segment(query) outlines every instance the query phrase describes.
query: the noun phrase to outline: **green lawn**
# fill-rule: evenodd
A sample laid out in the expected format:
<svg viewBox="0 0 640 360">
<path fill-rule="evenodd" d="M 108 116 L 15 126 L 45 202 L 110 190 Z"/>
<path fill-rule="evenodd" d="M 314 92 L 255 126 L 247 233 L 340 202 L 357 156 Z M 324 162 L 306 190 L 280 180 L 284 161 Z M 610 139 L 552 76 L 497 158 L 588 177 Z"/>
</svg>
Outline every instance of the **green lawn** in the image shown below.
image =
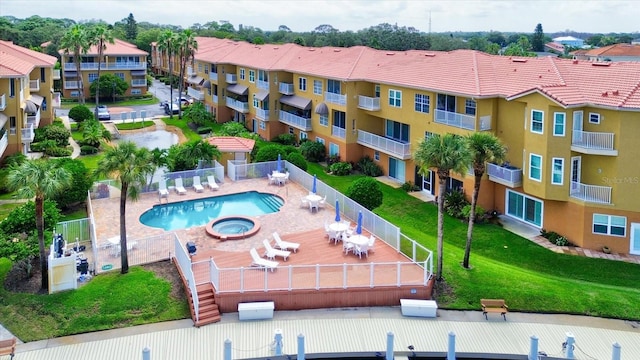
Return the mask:
<svg viewBox="0 0 640 360">
<path fill-rule="evenodd" d="M 114 101 L 101 101 L 100 104 L 109 106 L 118 107 L 125 106 L 146 105 L 159 104 L 160 101 L 157 98 L 153 97 L 149 99 L 136 99 L 120 101 L 112 102 Z M 61 108 L 66 109 L 70 109 L 78 105 L 78 102 L 64 102 L 61 104 Z M 92 110 L 95 105 L 95 101 L 89 100 L 84 104 Z"/>
<path fill-rule="evenodd" d="M 165 123 L 165 124 L 170 126 L 174 126 L 181 129 L 189 141 L 197 140 L 201 139 L 200 135 L 195 132 L 189 128 L 186 117 L 180 120 L 177 115 L 174 115 L 173 119 L 170 119 L 168 116 L 162 119 Z M 207 122 L 204 126 L 211 127 L 214 133 L 220 129 L 221 125 L 214 122 Z"/>
<path fill-rule="evenodd" d="M 6 218 L 11 211 L 20 206 L 24 204 L 22 203 L 8 203 L 6 204 L 0 204 L 0 221 L 1 221 Z"/>
<path fill-rule="evenodd" d="M 131 130 L 140 129 L 152 126 L 155 124 L 153 121 L 147 120 L 143 122 L 135 122 L 116 124 L 116 128 L 119 130 Z"/>
</svg>

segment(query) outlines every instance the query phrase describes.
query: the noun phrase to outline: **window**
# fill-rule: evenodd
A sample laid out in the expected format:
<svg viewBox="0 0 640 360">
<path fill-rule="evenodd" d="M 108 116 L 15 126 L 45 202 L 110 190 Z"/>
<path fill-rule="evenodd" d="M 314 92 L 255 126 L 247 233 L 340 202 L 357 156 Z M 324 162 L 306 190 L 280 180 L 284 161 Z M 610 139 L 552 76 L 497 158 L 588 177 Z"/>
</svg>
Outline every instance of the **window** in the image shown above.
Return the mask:
<svg viewBox="0 0 640 360">
<path fill-rule="evenodd" d="M 308 134 L 305 132 L 301 131 L 299 135 L 300 140 L 303 140 L 308 138 Z"/>
<path fill-rule="evenodd" d="M 98 79 L 98 77 L 97 73 L 89 73 L 88 76 L 89 83 L 91 83 L 96 80 Z"/>
<path fill-rule="evenodd" d="M 386 120 L 385 133 L 385 137 L 404 143 L 408 143 L 409 135 L 409 125 L 394 121 L 390 120 Z"/>
<path fill-rule="evenodd" d="M 10 129 L 10 133 L 11 135 L 15 135 L 17 132 L 17 121 L 15 116 L 10 116 L 9 119 Z"/>
<path fill-rule="evenodd" d="M 245 80 L 245 69 L 243 68 L 241 68 L 239 73 L 239 77 L 241 80 Z"/>
<path fill-rule="evenodd" d="M 299 90 L 302 91 L 306 91 L 307 89 L 307 79 L 303 77 L 300 77 L 299 80 Z"/>
<path fill-rule="evenodd" d="M 217 66 L 216 64 L 212 64 L 210 65 L 211 71 L 210 69 L 211 73 L 215 73 L 219 72 L 217 70 Z"/>
<path fill-rule="evenodd" d="M 608 235 L 615 236 L 619 236 L 623 237 L 626 236 L 626 217 L 609 215 L 597 214 L 593 214 L 593 233 L 598 234 Z"/>
<path fill-rule="evenodd" d="M 125 77 L 124 73 L 121 72 L 113 74 L 123 80 L 125 79 Z"/>
<path fill-rule="evenodd" d="M 332 143 L 330 143 L 329 148 L 329 156 L 340 156 L 339 145 Z"/>
<path fill-rule="evenodd" d="M 141 89 L 132 89 L 131 92 L 132 95 L 140 95 L 142 94 Z"/>
<path fill-rule="evenodd" d="M 262 130 L 266 130 L 266 121 L 261 120 L 259 124 L 260 129 Z"/>
<path fill-rule="evenodd" d="M 198 63 L 198 72 L 202 72 L 202 63 Z"/>
<path fill-rule="evenodd" d="M 465 102 L 465 114 L 470 115 L 476 115 L 476 101 L 472 99 L 466 99 Z"/>
<path fill-rule="evenodd" d="M 402 92 L 398 90 L 389 89 L 389 105 L 393 106 L 394 107 L 401 107 Z"/>
<path fill-rule="evenodd" d="M 316 95 L 322 95 L 322 81 L 318 80 L 314 80 L 313 83 L 313 93 Z"/>
<path fill-rule="evenodd" d="M 543 129 L 544 113 L 541 111 L 536 110 L 532 110 L 531 117 L 531 132 L 543 134 Z"/>
<path fill-rule="evenodd" d="M 40 78 L 41 82 L 46 82 L 46 77 L 45 68 L 40 68 Z"/>
<path fill-rule="evenodd" d="M 599 113 L 589 113 L 589 123 L 596 124 L 600 124 L 601 117 Z"/>
<path fill-rule="evenodd" d="M 427 140 L 434 135 L 434 133 L 427 131 L 425 131 L 425 140 Z"/>
<path fill-rule="evenodd" d="M 16 79 L 12 78 L 10 80 L 10 92 L 9 96 L 11 97 L 15 97 L 15 80 Z"/>
<path fill-rule="evenodd" d="M 556 136 L 565 136 L 566 113 L 561 112 L 558 112 L 554 113 L 554 126 L 553 135 Z"/>
<path fill-rule="evenodd" d="M 376 150 L 375 152 L 374 150 L 374 160 L 376 161 L 380 161 L 380 152 Z"/>
<path fill-rule="evenodd" d="M 416 112 L 429 113 L 430 103 L 430 99 L 428 95 L 422 94 L 415 94 L 415 110 Z"/>
<path fill-rule="evenodd" d="M 336 80 L 329 80 L 331 79 L 327 80 L 327 92 L 337 94 L 341 94 L 341 85 L 340 81 Z"/>
<path fill-rule="evenodd" d="M 323 138 L 317 137 L 316 138 L 316 142 L 318 142 L 324 145 L 325 145 L 325 140 Z"/>
<path fill-rule="evenodd" d="M 269 81 L 268 74 L 267 72 L 263 70 L 259 70 L 258 73 L 258 80 L 266 82 L 268 84 Z"/>
<path fill-rule="evenodd" d="M 254 83 L 255 81 L 255 70 L 249 70 L 249 81 L 250 83 Z"/>
<path fill-rule="evenodd" d="M 439 110 L 443 110 L 449 112 L 456 112 L 456 97 L 451 95 L 442 94 L 438 94 L 437 97 L 437 109 Z"/>
<path fill-rule="evenodd" d="M 78 97 L 79 95 L 79 91 L 71 91 L 70 94 L 71 97 Z"/>
<path fill-rule="evenodd" d="M 552 184 L 557 185 L 562 185 L 563 183 L 564 160 L 563 158 L 553 158 L 552 161 Z"/>
<path fill-rule="evenodd" d="M 255 108 L 259 108 L 259 100 L 254 93 L 253 98 L 253 107 Z"/>
<path fill-rule="evenodd" d="M 205 65 L 204 68 L 204 72 L 205 74 L 209 74 L 209 66 Z"/>
<path fill-rule="evenodd" d="M 379 85 L 375 85 L 374 91 L 375 93 L 374 97 L 376 98 L 380 98 L 380 94 L 381 90 L 380 89 L 380 85 L 378 84 Z"/>
<path fill-rule="evenodd" d="M 333 126 L 343 129 L 346 129 L 346 113 L 341 111 L 334 111 L 333 114 Z"/>
<path fill-rule="evenodd" d="M 289 127 L 288 131 L 290 135 L 291 133 L 292 135 L 295 134 L 294 128 L 293 127 Z"/>
<path fill-rule="evenodd" d="M 328 115 L 320 115 L 319 123 L 323 126 L 328 127 L 329 120 L 328 119 Z"/>
<path fill-rule="evenodd" d="M 508 215 L 538 227 L 542 227 L 543 207 L 543 202 L 520 193 L 509 190 L 507 190 L 506 211 Z"/>
<path fill-rule="evenodd" d="M 542 162 L 542 157 L 539 155 L 531 153 L 529 159 L 529 178 L 533 180 L 540 181 L 541 181 L 542 177 L 542 170 L 541 166 Z"/>
</svg>

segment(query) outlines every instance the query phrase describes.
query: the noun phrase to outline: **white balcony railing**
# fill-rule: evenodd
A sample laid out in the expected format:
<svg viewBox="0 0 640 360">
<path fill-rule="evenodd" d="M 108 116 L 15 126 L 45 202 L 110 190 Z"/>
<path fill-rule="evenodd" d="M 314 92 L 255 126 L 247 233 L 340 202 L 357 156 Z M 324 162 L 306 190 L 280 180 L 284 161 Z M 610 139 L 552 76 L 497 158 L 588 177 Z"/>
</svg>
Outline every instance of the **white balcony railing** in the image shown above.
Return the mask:
<svg viewBox="0 0 640 360">
<path fill-rule="evenodd" d="M 294 86 L 292 83 L 288 83 L 280 82 L 279 85 L 279 91 L 281 94 L 288 95 L 293 95 L 294 93 Z"/>
<path fill-rule="evenodd" d="M 376 98 L 364 96 L 360 95 L 358 98 L 358 107 L 362 109 L 373 111 L 377 111 L 380 110 L 380 98 Z"/>
<path fill-rule="evenodd" d="M 572 147 L 577 147 L 585 149 L 597 150 L 612 151 L 614 150 L 614 133 L 592 132 L 581 131 L 573 130 L 572 137 Z"/>
<path fill-rule="evenodd" d="M 212 80 L 217 81 L 218 79 L 218 73 L 216 73 L 210 72 L 209 75 L 210 80 Z"/>
<path fill-rule="evenodd" d="M 8 145 L 8 132 L 6 131 L 5 130 L 3 134 L 0 138 L 0 157 L 3 155 Z"/>
<path fill-rule="evenodd" d="M 487 163 L 487 173 L 489 177 L 489 180 L 508 186 L 513 187 L 518 187 L 522 185 L 522 169 L 512 166 L 502 166 L 490 163 Z"/>
<path fill-rule="evenodd" d="M 7 105 L 6 98 L 6 94 L 2 94 L 0 97 L 0 111 L 4 111 L 5 110 Z"/>
<path fill-rule="evenodd" d="M 346 130 L 343 128 L 333 125 L 332 128 L 331 132 L 332 136 L 338 137 L 343 139 L 346 138 Z"/>
<path fill-rule="evenodd" d="M 80 82 L 73 80 L 75 81 L 64 81 L 64 89 L 78 89 L 79 87 L 78 83 Z"/>
<path fill-rule="evenodd" d="M 573 181 L 571 182 L 570 195 L 572 197 L 587 202 L 607 204 L 611 204 L 611 187 L 603 186 L 589 185 Z"/>
<path fill-rule="evenodd" d="M 257 108 L 256 109 L 256 117 L 261 120 L 268 121 L 269 119 L 269 115 L 270 111 L 268 110 Z"/>
<path fill-rule="evenodd" d="M 52 106 L 56 108 L 59 108 L 61 105 L 61 94 L 60 92 L 56 92 L 52 94 Z"/>
<path fill-rule="evenodd" d="M 371 133 L 362 130 L 358 130 L 358 134 L 357 143 L 375 150 L 380 151 L 400 159 L 407 159 L 411 158 L 410 143 L 404 143 Z"/>
<path fill-rule="evenodd" d="M 331 103 L 339 105 L 346 105 L 346 95 L 338 94 L 329 92 L 325 92 L 325 96 L 324 97 L 325 101 Z"/>
<path fill-rule="evenodd" d="M 304 131 L 308 131 L 312 130 L 312 123 L 310 118 L 306 118 L 295 115 L 282 110 L 279 110 L 279 121 L 291 126 L 295 127 Z"/>
<path fill-rule="evenodd" d="M 35 134 L 34 129 L 34 125 L 32 124 L 28 124 L 27 127 L 21 129 L 21 138 L 23 143 L 29 143 L 33 141 Z"/>
<path fill-rule="evenodd" d="M 148 84 L 147 83 L 146 79 L 132 79 L 131 82 L 131 86 L 134 87 L 144 87 Z"/>
<path fill-rule="evenodd" d="M 226 106 L 243 113 L 248 113 L 249 109 L 248 102 L 242 102 L 234 99 L 230 97 L 226 97 Z"/>
<path fill-rule="evenodd" d="M 104 62 L 100 64 L 101 70 L 143 70 L 147 68 L 147 62 L 114 62 L 104 63 Z M 98 70 L 98 63 L 81 63 L 81 70 Z M 64 63 L 64 70 L 71 71 L 77 70 L 75 63 Z"/>
<path fill-rule="evenodd" d="M 40 89 L 40 80 L 38 79 L 34 79 L 36 80 L 29 80 L 29 85 L 30 91 L 39 91 Z"/>
<path fill-rule="evenodd" d="M 196 100 L 201 101 L 205 100 L 204 99 L 204 92 L 200 90 L 195 89 L 197 88 L 188 87 L 187 90 L 187 94 Z"/>
<path fill-rule="evenodd" d="M 475 116 L 463 114 L 441 110 L 435 109 L 435 122 L 438 123 L 460 128 L 471 130 L 475 130 Z"/>
<path fill-rule="evenodd" d="M 218 97 L 217 95 L 212 95 L 212 101 L 217 104 L 219 102 Z"/>
<path fill-rule="evenodd" d="M 61 79 L 61 70 L 59 69 L 53 69 L 53 78 L 54 80 L 58 80 Z"/>
<path fill-rule="evenodd" d="M 236 84 L 237 82 L 237 75 L 235 74 L 226 74 L 226 82 L 230 84 Z"/>
<path fill-rule="evenodd" d="M 40 109 L 38 109 L 38 111 L 33 115 L 27 115 L 27 124 L 33 124 L 35 128 L 38 128 L 40 123 L 41 115 Z"/>
<path fill-rule="evenodd" d="M 257 80 L 256 83 L 258 88 L 260 89 L 269 90 L 269 82 L 267 81 L 261 80 Z"/>
</svg>

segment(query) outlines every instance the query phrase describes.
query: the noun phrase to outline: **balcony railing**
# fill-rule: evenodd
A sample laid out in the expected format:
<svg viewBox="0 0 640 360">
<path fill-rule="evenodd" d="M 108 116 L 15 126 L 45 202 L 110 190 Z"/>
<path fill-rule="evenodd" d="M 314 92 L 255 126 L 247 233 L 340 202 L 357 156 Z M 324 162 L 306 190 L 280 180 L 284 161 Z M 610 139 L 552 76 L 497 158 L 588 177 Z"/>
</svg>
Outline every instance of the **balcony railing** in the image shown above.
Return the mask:
<svg viewBox="0 0 640 360">
<path fill-rule="evenodd" d="M 226 82 L 229 84 L 236 84 L 237 82 L 237 75 L 235 74 L 226 74 Z"/>
<path fill-rule="evenodd" d="M 192 77 L 190 76 L 195 76 L 196 74 L 196 73 L 193 68 L 194 67 L 188 66 L 187 69 L 187 76 Z"/>
<path fill-rule="evenodd" d="M 343 139 L 346 138 L 346 130 L 343 128 L 333 125 L 332 128 L 331 132 L 332 136 L 338 137 Z"/>
<path fill-rule="evenodd" d="M 325 101 L 331 103 L 339 105 L 346 105 L 346 95 L 338 94 L 329 92 L 325 92 L 325 96 L 324 97 Z"/>
<path fill-rule="evenodd" d="M 226 106 L 243 113 L 248 113 L 249 109 L 248 102 L 242 102 L 234 99 L 230 97 L 226 97 Z"/>
<path fill-rule="evenodd" d="M 187 94 L 196 100 L 200 101 L 204 100 L 204 92 L 200 90 L 195 89 L 195 88 L 190 87 L 188 88 L 187 89 Z"/>
<path fill-rule="evenodd" d="M 218 79 L 218 73 L 216 73 L 210 72 L 209 75 L 210 80 L 212 80 L 217 81 Z"/>
<path fill-rule="evenodd" d="M 475 116 L 463 114 L 441 110 L 435 109 L 435 122 L 438 123 L 460 128 L 471 130 L 475 130 Z"/>
<path fill-rule="evenodd" d="M 288 95 L 293 95 L 294 93 L 294 86 L 292 83 L 288 83 L 280 82 L 279 85 L 279 91 L 281 94 Z"/>
<path fill-rule="evenodd" d="M 268 110 L 257 108 L 256 109 L 256 117 L 261 120 L 268 121 L 269 119 L 269 115 L 270 111 Z"/>
<path fill-rule="evenodd" d="M 0 111 L 4 111 L 5 110 L 7 105 L 6 100 L 6 94 L 2 94 L 0 97 Z"/>
<path fill-rule="evenodd" d="M 79 87 L 78 83 L 80 82 L 73 80 L 75 81 L 64 81 L 64 89 L 78 89 Z"/>
<path fill-rule="evenodd" d="M 397 158 L 403 159 L 407 159 L 411 158 L 410 143 L 404 143 L 371 133 L 362 130 L 358 130 L 358 136 L 357 143 L 372 149 L 377 150 Z"/>
<path fill-rule="evenodd" d="M 21 129 L 21 138 L 23 143 L 29 143 L 33 141 L 35 135 L 34 128 L 34 124 L 30 124 L 26 127 Z"/>
<path fill-rule="evenodd" d="M 489 180 L 498 183 L 514 188 L 522 185 L 522 169 L 512 166 L 502 166 L 490 163 L 487 163 L 487 173 L 489 177 Z"/>
<path fill-rule="evenodd" d="M 614 149 L 614 133 L 590 132 L 574 130 L 572 136 L 572 150 L 574 151 L 591 154 L 612 155 L 617 155 L 617 150 Z"/>
<path fill-rule="evenodd" d="M 8 132 L 6 131 L 5 130 L 0 138 L 0 157 L 3 155 L 8 145 Z"/>
<path fill-rule="evenodd" d="M 282 110 L 279 110 L 279 121 L 291 126 L 292 126 L 304 131 L 308 131 L 312 130 L 312 123 L 310 118 L 306 118 L 292 114 Z"/>
<path fill-rule="evenodd" d="M 219 102 L 218 97 L 217 95 L 212 95 L 212 101 L 217 104 Z"/>
<path fill-rule="evenodd" d="M 53 80 L 57 80 L 61 79 L 61 70 L 59 69 L 53 69 Z"/>
<path fill-rule="evenodd" d="M 379 111 L 380 109 L 380 98 L 376 98 L 364 96 L 359 95 L 358 100 L 358 107 L 362 109 L 373 111 Z"/>
<path fill-rule="evenodd" d="M 589 185 L 573 181 L 571 181 L 570 196 L 577 199 L 587 202 L 606 204 L 611 204 L 611 187 L 603 186 Z"/>
<path fill-rule="evenodd" d="M 30 91 L 39 91 L 40 89 L 40 80 L 38 79 L 34 79 L 36 80 L 29 80 L 29 85 Z"/>
<path fill-rule="evenodd" d="M 61 93 L 57 92 L 56 92 L 52 94 L 52 106 L 56 108 L 59 108 L 61 105 Z"/>
<path fill-rule="evenodd" d="M 147 68 L 147 62 L 114 62 L 104 63 L 104 62 L 100 64 L 101 70 L 138 70 Z M 98 63 L 81 63 L 81 70 L 98 70 Z M 76 70 L 76 63 L 64 63 L 64 70 L 72 71 Z"/>
<path fill-rule="evenodd" d="M 260 89 L 269 90 L 269 82 L 267 81 L 261 80 L 257 80 L 256 83 L 258 88 Z"/>
<path fill-rule="evenodd" d="M 148 84 L 147 83 L 146 79 L 132 79 L 131 82 L 132 87 L 144 87 Z"/>
<path fill-rule="evenodd" d="M 27 118 L 27 124 L 33 124 L 35 128 L 38 128 L 40 123 L 41 115 L 41 113 L 39 109 L 38 110 L 34 115 L 28 115 Z"/>
</svg>

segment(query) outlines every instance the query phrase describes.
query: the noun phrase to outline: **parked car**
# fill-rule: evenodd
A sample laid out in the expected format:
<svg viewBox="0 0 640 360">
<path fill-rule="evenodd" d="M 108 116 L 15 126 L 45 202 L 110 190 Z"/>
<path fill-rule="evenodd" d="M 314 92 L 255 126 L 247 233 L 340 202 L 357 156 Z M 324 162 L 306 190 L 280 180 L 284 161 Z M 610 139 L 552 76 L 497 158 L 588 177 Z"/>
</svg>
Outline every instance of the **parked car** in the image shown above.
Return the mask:
<svg viewBox="0 0 640 360">
<path fill-rule="evenodd" d="M 170 115 L 171 113 L 176 114 L 178 114 L 180 109 L 177 103 L 174 102 L 170 104 L 165 102 L 164 107 L 165 114 Z"/>
<path fill-rule="evenodd" d="M 110 120 L 110 114 L 106 105 L 100 105 L 97 107 L 98 119 L 99 120 Z"/>
<path fill-rule="evenodd" d="M 183 108 L 188 106 L 192 104 L 193 103 L 193 99 L 182 96 L 183 97 L 176 97 L 175 102 L 177 103 L 179 102 Z"/>
</svg>

